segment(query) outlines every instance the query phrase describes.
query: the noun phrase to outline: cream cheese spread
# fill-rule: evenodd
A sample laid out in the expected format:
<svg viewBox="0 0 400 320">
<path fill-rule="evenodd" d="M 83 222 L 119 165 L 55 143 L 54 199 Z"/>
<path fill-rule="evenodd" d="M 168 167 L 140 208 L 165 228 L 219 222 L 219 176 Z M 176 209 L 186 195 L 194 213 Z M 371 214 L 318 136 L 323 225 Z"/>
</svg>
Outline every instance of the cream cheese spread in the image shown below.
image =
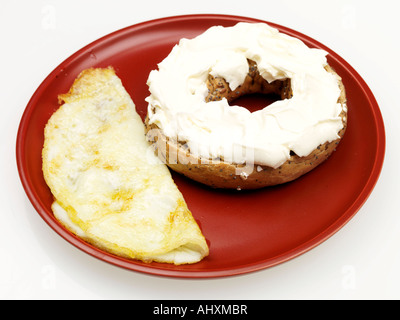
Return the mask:
<svg viewBox="0 0 400 320">
<path fill-rule="evenodd" d="M 269 166 L 276 168 L 288 160 L 292 150 L 299 156 L 306 156 L 321 144 L 339 138 L 338 133 L 343 127 L 342 121 L 339 115 L 344 107 L 338 101 L 340 94 L 337 76 L 325 71 L 327 51 L 308 47 L 300 40 L 282 33 L 264 23 L 247 23 L 241 22 L 232 27 L 215 26 L 193 39 L 182 38 L 168 56 L 158 65 L 158 69 L 150 72 L 147 83 L 151 95 L 147 97 L 149 122 L 157 125 L 168 138 L 180 141 L 185 141 L 192 155 L 207 159 L 222 159 L 226 162 L 241 164 L 250 163 Z M 209 74 L 222 77 L 228 82 L 231 89 L 235 90 L 244 80 L 249 70 L 247 59 L 255 61 L 261 76 L 269 82 L 290 78 L 293 95 L 290 99 L 279 100 L 255 112 L 251 112 L 243 107 L 232 104 L 225 100 L 205 102 L 208 93 L 206 82 Z"/>
</svg>

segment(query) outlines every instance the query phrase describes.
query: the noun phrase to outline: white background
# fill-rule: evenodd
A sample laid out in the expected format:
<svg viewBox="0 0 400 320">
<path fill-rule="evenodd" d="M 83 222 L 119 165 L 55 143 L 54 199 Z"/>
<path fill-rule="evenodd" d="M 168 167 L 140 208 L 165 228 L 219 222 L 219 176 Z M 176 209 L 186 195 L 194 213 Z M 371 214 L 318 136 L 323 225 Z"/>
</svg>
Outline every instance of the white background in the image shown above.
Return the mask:
<svg viewBox="0 0 400 320">
<path fill-rule="evenodd" d="M 400 108 L 398 100 L 400 87 L 399 72 L 399 2 L 386 0 L 377 2 L 368 0 L 302 1 L 281 1 L 257 0 L 249 1 L 221 0 L 181 1 L 175 0 L 161 1 L 83 0 L 55 1 L 47 0 L 25 1 L 0 0 L 0 137 L 1 141 L 0 174 L 0 299 L 400 299 L 400 243 L 399 168 Z M 295 259 L 272 268 L 241 276 L 208 280 L 188 280 L 150 276 L 115 267 L 83 253 L 57 235 L 34 210 L 23 190 L 16 167 L 15 152 L 16 135 L 20 119 L 28 101 L 41 82 L 58 64 L 83 46 L 113 31 L 140 22 L 161 17 L 194 13 L 218 13 L 254 17 L 289 27 L 322 42 L 341 56 L 357 70 L 372 90 L 380 106 L 385 123 L 387 138 L 386 158 L 380 179 L 370 197 L 354 218 L 332 237 L 317 247 Z"/>
</svg>

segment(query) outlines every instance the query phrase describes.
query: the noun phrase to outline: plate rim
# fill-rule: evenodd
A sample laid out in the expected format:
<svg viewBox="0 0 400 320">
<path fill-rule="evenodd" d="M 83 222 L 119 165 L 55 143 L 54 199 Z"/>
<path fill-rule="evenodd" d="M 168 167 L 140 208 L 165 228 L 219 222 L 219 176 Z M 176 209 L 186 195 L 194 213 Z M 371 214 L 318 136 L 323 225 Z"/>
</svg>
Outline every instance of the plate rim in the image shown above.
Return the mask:
<svg viewBox="0 0 400 320">
<path fill-rule="evenodd" d="M 383 117 L 376 99 L 368 85 L 355 69 L 340 56 L 320 42 L 296 30 L 271 22 L 255 18 L 235 15 L 215 14 L 188 14 L 163 17 L 137 23 L 111 32 L 89 43 L 76 51 L 57 65 L 39 85 L 34 92 L 26 106 L 21 117 L 16 138 L 16 160 L 19 177 L 30 202 L 41 217 L 55 232 L 72 245 L 92 256 L 115 266 L 149 275 L 179 278 L 217 278 L 240 275 L 258 271 L 278 265 L 293 259 L 316 247 L 338 232 L 360 209 L 369 197 L 379 179 L 386 154 L 386 137 Z M 26 157 L 22 142 L 27 130 L 28 121 L 41 94 L 52 81 L 62 68 L 65 68 L 90 49 L 100 44 L 118 37 L 123 37 L 125 33 L 146 29 L 152 26 L 162 25 L 176 22 L 191 21 L 196 20 L 213 20 L 237 22 L 241 21 L 266 23 L 284 32 L 297 37 L 302 37 L 323 49 L 347 71 L 357 83 L 358 88 L 362 89 L 370 105 L 376 127 L 377 148 L 373 167 L 366 182 L 361 191 L 348 208 L 328 227 L 314 237 L 289 250 L 270 258 L 232 268 L 224 268 L 211 270 L 207 269 L 199 271 L 193 270 L 172 269 L 167 266 L 144 265 L 135 261 L 116 256 L 108 253 L 93 246 L 66 230 L 55 218 L 48 215 L 40 200 L 35 196 L 34 187 L 27 176 L 25 161 Z"/>
</svg>

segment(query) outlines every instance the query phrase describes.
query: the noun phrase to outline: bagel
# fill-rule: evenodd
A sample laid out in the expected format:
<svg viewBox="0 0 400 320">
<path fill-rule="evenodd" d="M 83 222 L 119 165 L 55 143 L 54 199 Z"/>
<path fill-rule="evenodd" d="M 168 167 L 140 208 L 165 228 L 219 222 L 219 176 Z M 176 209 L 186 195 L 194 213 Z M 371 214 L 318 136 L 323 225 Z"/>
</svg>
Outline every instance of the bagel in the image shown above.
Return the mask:
<svg viewBox="0 0 400 320">
<path fill-rule="evenodd" d="M 159 69 L 151 72 L 147 83 L 151 94 L 146 100 L 150 103 L 145 121 L 146 136 L 158 157 L 173 170 L 199 182 L 214 188 L 253 189 L 290 182 L 309 172 L 330 157 L 343 137 L 347 127 L 347 106 L 345 88 L 339 74 L 326 62 L 326 52 L 306 47 L 301 41 L 283 34 L 266 24 L 239 23 L 231 28 L 212 27 L 203 34 L 191 40 L 183 39 L 159 65 Z M 253 135 L 255 147 L 247 142 L 240 145 L 237 157 L 234 149 L 238 144 L 237 132 L 242 129 L 245 134 L 253 129 L 250 124 L 240 126 L 251 118 L 254 124 L 267 114 L 269 123 L 284 127 L 286 120 L 293 126 L 273 133 L 281 134 L 283 138 L 269 140 L 269 127 L 265 125 L 255 128 L 264 134 Z M 281 100 L 253 113 L 242 107 L 232 105 L 239 97 L 255 93 L 280 95 Z M 194 66 L 186 82 L 170 71 L 171 65 L 186 70 Z M 262 54 L 247 37 L 275 46 Z M 190 92 L 191 96 L 182 104 L 179 96 L 173 99 L 174 89 Z M 280 58 L 281 67 L 269 63 L 268 59 L 275 60 L 282 56 L 287 51 L 288 59 Z M 233 62 L 229 72 L 221 71 L 228 62 Z M 270 120 L 287 111 L 289 115 L 285 118 Z M 191 66 L 185 65 L 185 58 L 195 59 Z M 223 61 L 223 54 L 229 57 L 233 48 L 235 56 Z M 232 142 L 224 134 L 225 130 L 232 135 Z M 301 91 L 302 86 L 316 90 Z M 190 55 L 181 48 L 190 49 Z M 201 55 L 207 56 L 203 63 Z M 210 52 L 216 55 L 210 59 Z"/>
</svg>

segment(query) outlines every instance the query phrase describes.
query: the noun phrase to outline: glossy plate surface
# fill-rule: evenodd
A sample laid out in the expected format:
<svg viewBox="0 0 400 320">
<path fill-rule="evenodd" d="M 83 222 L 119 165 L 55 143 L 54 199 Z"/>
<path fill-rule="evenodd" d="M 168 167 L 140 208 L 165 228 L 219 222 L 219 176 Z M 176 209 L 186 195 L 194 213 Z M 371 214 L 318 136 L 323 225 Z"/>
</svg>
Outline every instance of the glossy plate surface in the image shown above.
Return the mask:
<svg viewBox="0 0 400 320">
<path fill-rule="evenodd" d="M 353 68 L 338 55 L 320 43 L 298 32 L 275 24 L 268 23 L 283 32 L 300 39 L 309 46 L 324 49 L 329 53 L 328 62 L 342 78 L 347 92 L 349 113 L 348 128 L 344 138 L 330 159 L 308 174 L 293 182 L 281 186 L 252 191 L 219 191 L 202 186 L 176 174 L 173 176 L 195 218 L 198 222 L 210 246 L 210 255 L 198 264 L 180 266 L 154 263 L 148 264 L 116 257 L 91 246 L 65 230 L 53 216 L 50 208 L 52 196 L 43 178 L 41 168 L 41 152 L 43 144 L 43 129 L 52 113 L 58 108 L 57 94 L 67 92 L 77 75 L 85 68 L 113 66 L 133 100 L 140 115 L 144 118 L 147 105 L 144 100 L 149 94 L 146 83 L 149 72 L 166 57 L 174 45 L 183 37 L 192 38 L 214 25 L 232 26 L 239 21 L 261 22 L 251 18 L 220 15 L 191 15 L 165 18 L 142 23 L 114 32 L 84 47 L 59 65 L 41 84 L 30 100 L 22 117 L 17 138 L 16 152 L 18 169 L 23 186 L 33 206 L 48 225 L 67 241 L 92 256 L 122 268 L 154 275 L 188 278 L 204 278 L 230 276 L 251 272 L 273 266 L 293 258 L 311 249 L 330 237 L 355 215 L 371 193 L 378 179 L 384 161 L 385 143 L 384 125 L 378 105 L 368 86 Z M 251 99 L 246 102 L 250 109 L 258 99 Z"/>
</svg>

